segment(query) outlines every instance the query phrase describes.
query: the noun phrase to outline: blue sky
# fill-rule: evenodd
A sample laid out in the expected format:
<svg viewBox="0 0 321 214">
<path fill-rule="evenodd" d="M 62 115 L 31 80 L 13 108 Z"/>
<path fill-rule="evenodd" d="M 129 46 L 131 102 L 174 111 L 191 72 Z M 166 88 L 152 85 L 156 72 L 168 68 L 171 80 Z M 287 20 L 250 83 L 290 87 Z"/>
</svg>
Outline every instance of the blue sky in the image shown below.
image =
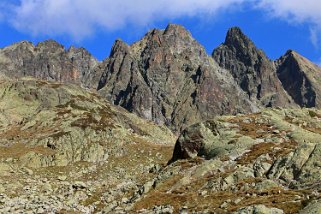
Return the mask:
<svg viewBox="0 0 321 214">
<path fill-rule="evenodd" d="M 214 48 L 224 41 L 227 30 L 234 25 L 242 28 L 243 32 L 251 38 L 259 48 L 263 49 L 272 60 L 282 56 L 289 48 L 295 50 L 317 64 L 321 64 L 321 0 L 190 0 L 119 0 L 115 1 L 111 0 L 0 0 L 0 48 L 22 40 L 27 40 L 35 43 L 48 39 L 55 39 L 66 47 L 73 45 L 85 48 L 101 61 L 108 56 L 112 45 L 116 38 L 120 38 L 130 44 L 140 39 L 149 30 L 153 28 L 165 28 L 169 22 L 184 25 L 200 43 L 205 47 L 210 54 Z"/>
</svg>

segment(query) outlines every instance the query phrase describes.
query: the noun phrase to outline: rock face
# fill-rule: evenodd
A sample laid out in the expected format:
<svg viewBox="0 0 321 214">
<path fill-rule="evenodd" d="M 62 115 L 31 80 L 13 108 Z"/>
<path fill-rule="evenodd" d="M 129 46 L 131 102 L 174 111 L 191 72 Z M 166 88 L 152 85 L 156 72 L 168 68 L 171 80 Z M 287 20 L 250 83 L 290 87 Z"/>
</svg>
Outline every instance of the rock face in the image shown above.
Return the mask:
<svg viewBox="0 0 321 214">
<path fill-rule="evenodd" d="M 17 78 L 26 76 L 30 76 L 45 80 L 79 84 L 88 88 L 96 88 L 98 80 L 101 74 L 97 70 L 93 69 L 97 66 L 98 62 L 89 52 L 82 48 L 76 48 L 72 47 L 67 50 L 65 50 L 63 46 L 52 40 L 49 40 L 42 42 L 35 46 L 32 43 L 24 41 L 9 46 L 0 50 L 0 71 L 8 76 Z"/>
<path fill-rule="evenodd" d="M 109 100 L 113 101 L 114 104 L 119 105 L 145 118 L 161 124 L 165 124 L 176 130 L 209 117 L 220 114 L 234 114 L 240 112 L 250 112 L 256 110 L 256 106 L 247 99 L 245 94 L 241 91 L 229 73 L 220 68 L 206 53 L 204 49 L 198 42 L 194 40 L 189 32 L 181 26 L 175 25 L 170 25 L 164 30 L 153 30 L 146 34 L 143 39 L 130 46 L 119 40 L 113 46 L 110 57 L 103 64 L 104 71 L 99 84 L 99 92 Z"/>
<path fill-rule="evenodd" d="M 320 99 L 321 88 L 320 84 L 321 78 L 321 68 L 312 63 L 308 60 L 297 53 L 295 51 L 289 50 L 286 54 L 276 61 L 277 71 L 278 76 L 282 83 L 285 89 L 292 98 L 297 103 L 302 107 L 321 107 L 321 97 Z"/>
<path fill-rule="evenodd" d="M 228 70 L 233 76 L 239 85 L 247 94 L 250 99 L 254 102 L 259 101 L 264 107 L 271 107 L 275 106 L 284 107 L 294 105 L 292 100 L 284 90 L 280 81 L 277 76 L 275 67 L 272 61 L 269 60 L 262 50 L 259 50 L 249 38 L 243 34 L 239 28 L 236 27 L 229 29 L 224 43 L 214 50 L 212 55 L 216 62 L 222 67 Z"/>
</svg>

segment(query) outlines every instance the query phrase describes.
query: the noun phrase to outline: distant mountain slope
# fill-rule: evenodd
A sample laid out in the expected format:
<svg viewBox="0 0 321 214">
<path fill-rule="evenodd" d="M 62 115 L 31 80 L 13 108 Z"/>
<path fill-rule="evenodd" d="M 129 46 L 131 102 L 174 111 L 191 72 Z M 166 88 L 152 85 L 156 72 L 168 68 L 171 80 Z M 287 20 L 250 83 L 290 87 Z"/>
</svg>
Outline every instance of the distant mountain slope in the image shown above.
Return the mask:
<svg viewBox="0 0 321 214">
<path fill-rule="evenodd" d="M 294 51 L 289 50 L 287 53 L 275 62 L 277 68 L 277 72 L 278 76 L 282 83 L 285 89 L 288 93 L 293 99 L 298 104 L 303 107 L 321 107 L 321 68 L 311 62 L 299 54 Z"/>
<path fill-rule="evenodd" d="M 65 50 L 63 46 L 52 40 L 48 40 L 38 44 L 35 46 L 29 42 L 23 41 L 4 48 L 0 50 L 0 71 L 5 74 L 11 77 L 19 77 L 30 76 L 41 79 L 51 81 L 56 81 L 70 83 L 76 83 L 88 88 L 96 88 L 98 80 L 101 74 L 94 72 L 98 71 L 94 69 L 98 64 L 98 61 L 86 50 L 82 48 L 76 48 L 72 47 L 67 50 Z"/>
</svg>

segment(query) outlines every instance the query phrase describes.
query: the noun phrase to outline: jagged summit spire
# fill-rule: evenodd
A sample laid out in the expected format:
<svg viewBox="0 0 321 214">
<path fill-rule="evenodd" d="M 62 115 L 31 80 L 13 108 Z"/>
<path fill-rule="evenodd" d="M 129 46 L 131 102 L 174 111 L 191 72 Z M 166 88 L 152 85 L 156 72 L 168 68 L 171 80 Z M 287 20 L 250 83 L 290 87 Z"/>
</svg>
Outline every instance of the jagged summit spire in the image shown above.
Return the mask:
<svg viewBox="0 0 321 214">
<path fill-rule="evenodd" d="M 240 34 L 244 35 L 240 27 L 236 26 L 229 28 L 228 33 L 226 34 L 231 35 Z"/>
<path fill-rule="evenodd" d="M 275 60 L 278 62 L 283 61 L 287 59 L 292 59 L 296 61 L 305 61 L 307 63 L 311 62 L 310 61 L 304 57 L 294 50 L 290 49 L 288 50 L 287 50 L 285 54 L 281 56 L 278 60 Z M 304 64 L 306 63 L 302 63 Z"/>
<path fill-rule="evenodd" d="M 300 55 L 294 50 L 290 49 L 286 51 L 286 53 L 281 57 L 287 56 L 285 57 L 291 56 Z"/>
<path fill-rule="evenodd" d="M 52 39 L 49 39 L 42 42 L 40 42 L 35 46 L 38 48 L 43 48 L 43 47 L 51 49 L 64 49 L 64 46 L 56 41 Z"/>
<path fill-rule="evenodd" d="M 239 46 L 239 44 L 248 46 L 249 45 L 251 44 L 252 46 L 253 42 L 242 32 L 241 28 L 237 27 L 233 27 L 228 30 L 225 40 L 225 43 L 223 44 L 230 46 Z"/>
<path fill-rule="evenodd" d="M 215 61 L 222 67 L 230 71 L 230 72 L 244 92 L 247 93 L 251 100 L 258 101 L 264 106 L 268 107 L 273 106 L 280 106 L 284 107 L 291 106 L 293 102 L 283 89 L 281 83 L 277 77 L 274 65 L 268 58 L 262 50 L 258 49 L 252 41 L 243 33 L 239 27 L 233 27 L 228 30 L 225 42 L 217 48 L 214 51 L 212 55 Z"/>
<path fill-rule="evenodd" d="M 168 24 L 168 25 L 165 30 L 164 33 L 166 35 L 171 35 L 169 34 L 180 36 L 191 36 L 191 34 L 186 28 L 181 25 L 177 24 Z"/>
<path fill-rule="evenodd" d="M 289 55 L 293 53 L 294 51 L 291 49 L 290 49 L 286 51 L 285 55 Z"/>
<path fill-rule="evenodd" d="M 169 23 L 165 29 L 165 32 L 175 31 L 184 30 L 182 31 L 187 31 L 187 29 L 183 26 L 178 24 L 174 24 L 170 23 L 170 25 Z"/>
<path fill-rule="evenodd" d="M 129 50 L 129 45 L 120 39 L 118 39 L 120 38 L 116 39 L 113 45 L 111 50 L 110 57 L 113 57 L 116 53 L 121 52 L 128 52 Z"/>
<path fill-rule="evenodd" d="M 229 46 L 239 47 L 240 45 L 243 46 L 247 47 L 250 46 L 254 46 L 254 45 L 250 38 L 245 35 L 242 31 L 241 28 L 237 27 L 233 27 L 229 29 L 226 35 L 225 41 L 224 44 Z"/>
</svg>

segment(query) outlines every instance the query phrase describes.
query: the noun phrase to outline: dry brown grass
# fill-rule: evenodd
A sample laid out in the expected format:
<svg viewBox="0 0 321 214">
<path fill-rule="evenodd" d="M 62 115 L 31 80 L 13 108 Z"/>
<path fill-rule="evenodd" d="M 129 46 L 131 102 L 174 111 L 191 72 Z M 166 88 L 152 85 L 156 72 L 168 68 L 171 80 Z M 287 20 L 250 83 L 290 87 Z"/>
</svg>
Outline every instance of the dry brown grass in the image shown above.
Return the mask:
<svg viewBox="0 0 321 214">
<path fill-rule="evenodd" d="M 59 123 L 57 123 L 50 126 L 42 127 L 37 124 L 36 124 L 30 128 L 23 130 L 21 130 L 23 126 L 21 125 L 12 125 L 9 129 L 5 131 L 0 133 L 0 138 L 2 138 L 10 140 L 16 140 L 18 141 L 22 139 L 33 139 L 38 136 L 39 137 L 46 135 L 54 134 L 58 129 L 59 131 Z"/>
<path fill-rule="evenodd" d="M 168 191 L 179 182 L 185 170 L 199 164 L 186 161 L 177 161 L 174 165 L 180 164 L 183 171 L 179 174 L 171 177 L 146 195 L 143 200 L 136 203 L 133 210 L 136 212 L 142 209 L 150 209 L 155 206 L 164 205 L 171 205 L 175 209 L 174 213 L 179 213 L 179 208 L 185 206 L 189 207 L 189 211 L 202 211 L 208 209 L 217 213 L 230 213 L 235 211 L 240 208 L 253 205 L 262 204 L 268 207 L 275 207 L 283 210 L 287 214 L 296 213 L 305 206 L 304 201 L 307 195 L 312 193 L 308 190 L 285 190 L 281 188 L 273 188 L 261 191 L 253 189 L 247 190 L 241 190 L 244 185 L 262 182 L 263 178 L 248 178 L 241 181 L 234 186 L 238 189 L 234 192 L 227 191 L 214 191 L 204 188 L 211 180 L 223 179 L 235 171 L 233 168 L 227 169 L 221 173 L 216 173 L 210 172 L 201 178 L 195 179 L 189 184 L 181 187 L 172 191 Z M 287 155 L 291 151 L 297 146 L 297 142 L 292 141 L 283 143 L 263 143 L 253 146 L 250 151 L 241 157 L 238 162 L 242 164 L 246 164 L 251 162 L 261 155 L 269 153 L 271 157 L 275 159 L 279 157 Z M 224 210 L 219 206 L 226 201 L 231 201 Z M 198 194 L 203 190 L 208 190 L 205 195 Z M 237 199 L 241 199 L 240 203 L 233 203 Z M 299 196 L 301 199 L 297 199 Z"/>
<path fill-rule="evenodd" d="M 172 177 L 147 195 L 144 199 L 135 204 L 134 211 L 137 211 L 143 209 L 150 209 L 154 206 L 165 205 L 170 205 L 174 207 L 175 211 L 174 213 L 178 213 L 180 208 L 184 206 L 188 207 L 190 211 L 200 211 L 207 209 L 214 211 L 217 213 L 230 213 L 235 211 L 240 208 L 253 205 L 262 204 L 268 207 L 275 207 L 283 210 L 287 214 L 297 213 L 301 209 L 304 207 L 304 202 L 300 200 L 295 201 L 295 198 L 299 196 L 303 199 L 308 192 L 297 190 L 286 190 L 279 188 L 274 188 L 263 191 L 256 191 L 255 189 L 246 191 L 238 191 L 234 192 L 228 191 L 213 191 L 209 190 L 207 194 L 203 196 L 198 194 L 198 190 L 208 182 L 209 178 L 196 180 L 192 183 L 178 190 L 170 192 L 168 191 L 173 186 L 181 179 L 180 174 Z M 241 186 L 247 183 L 258 183 L 261 179 L 254 179 L 246 179 L 237 184 L 237 186 Z M 225 209 L 219 208 L 222 203 L 229 200 L 230 202 Z M 233 202 L 237 199 L 242 199 L 237 205 Z"/>
<path fill-rule="evenodd" d="M 113 155 L 109 159 L 110 162 L 114 162 L 118 164 L 120 167 L 124 167 L 128 169 L 133 169 L 140 164 L 146 165 L 149 161 L 148 159 L 150 158 L 164 166 L 166 165 L 168 160 L 170 159 L 172 155 L 173 147 L 172 145 L 153 144 L 138 138 L 133 138 L 136 140 L 132 143 L 129 143 L 125 145 L 126 151 L 125 155 L 117 157 Z M 161 154 L 160 159 L 157 159 L 158 154 Z"/>
<path fill-rule="evenodd" d="M 172 190 L 172 187 L 180 181 L 183 177 L 183 172 L 179 174 L 173 176 L 168 179 L 151 191 L 147 195 L 144 199 L 136 203 L 133 210 L 136 211 L 143 209 L 150 209 L 155 206 L 164 205 L 170 205 L 174 207 L 174 213 L 179 213 L 179 208 L 186 206 L 190 209 L 201 211 L 205 209 L 209 208 L 210 210 L 218 208 L 221 203 L 233 196 L 233 193 L 226 191 L 215 192 L 215 194 L 211 194 L 206 196 L 201 196 L 198 191 L 203 188 L 206 183 L 211 180 L 216 179 L 220 177 L 223 178 L 227 176 L 236 169 L 227 169 L 223 173 L 209 174 L 197 179 L 192 177 L 192 183 L 188 185 L 183 186 L 178 189 Z M 180 164 L 183 170 L 188 166 L 194 166 L 195 164 L 191 162 L 187 161 L 180 161 L 176 163 Z"/>
<path fill-rule="evenodd" d="M 301 127 L 306 130 L 312 132 L 312 133 L 321 134 L 321 128 L 315 127 L 312 126 L 308 124 L 304 125 L 301 124 Z M 286 116 L 285 118 L 285 122 L 286 121 L 291 124 L 295 125 L 300 126 L 300 122 L 299 121 L 295 122 L 293 122 L 293 118 Z M 309 114 L 312 118 L 313 117 L 321 118 L 321 115 L 318 114 L 311 110 L 309 110 Z"/>
<path fill-rule="evenodd" d="M 20 143 L 17 143 L 7 147 L 0 147 L 0 156 L 6 158 L 18 158 L 28 153 L 29 152 L 33 152 L 47 156 L 55 154 L 55 151 L 51 149 L 41 146 L 29 147 L 24 144 Z"/>
<path fill-rule="evenodd" d="M 238 197 L 243 197 L 243 200 L 238 204 L 232 204 L 227 209 L 232 212 L 240 208 L 244 207 L 258 204 L 262 204 L 268 207 L 275 207 L 283 210 L 287 214 L 291 214 L 298 213 L 298 211 L 304 207 L 302 201 L 295 201 L 295 197 L 299 196 L 304 198 L 304 192 L 297 190 L 286 190 L 279 188 L 274 188 L 261 192 L 254 191 L 242 192 L 237 193 Z M 250 196 L 246 196 L 249 192 Z"/>
<path fill-rule="evenodd" d="M 285 142 L 280 144 L 274 143 L 268 142 L 270 143 L 263 143 L 257 144 L 251 147 L 249 152 L 246 153 L 237 159 L 237 163 L 240 164 L 245 165 L 251 163 L 256 160 L 259 156 L 266 154 L 270 154 L 268 155 L 274 159 L 285 156 L 295 149 L 297 147 L 297 143 L 294 141 L 288 141 L 290 142 Z"/>
<path fill-rule="evenodd" d="M 181 195 L 177 194 L 169 193 L 168 192 L 172 186 L 178 182 L 183 176 L 181 175 L 175 175 L 160 185 L 157 189 L 158 190 L 153 190 L 148 193 L 147 197 L 135 204 L 134 208 L 133 210 L 137 211 L 142 209 L 145 208 L 152 208 L 153 206 L 171 204 L 177 210 L 183 203 L 187 201 L 187 200 L 186 196 Z"/>
<path fill-rule="evenodd" d="M 259 138 L 263 138 L 267 136 L 272 133 L 272 132 L 275 128 L 269 124 L 265 124 L 257 123 L 255 122 L 257 118 L 262 114 L 260 113 L 253 113 L 255 114 L 244 115 L 246 116 L 234 117 L 232 118 L 227 120 L 227 122 L 234 123 L 238 125 L 239 126 L 239 130 L 238 134 L 248 136 L 254 139 Z M 252 122 L 246 123 L 248 122 L 244 122 L 244 119 L 248 119 Z M 262 132 L 258 133 L 257 132 L 258 130 L 262 130 Z"/>
</svg>

